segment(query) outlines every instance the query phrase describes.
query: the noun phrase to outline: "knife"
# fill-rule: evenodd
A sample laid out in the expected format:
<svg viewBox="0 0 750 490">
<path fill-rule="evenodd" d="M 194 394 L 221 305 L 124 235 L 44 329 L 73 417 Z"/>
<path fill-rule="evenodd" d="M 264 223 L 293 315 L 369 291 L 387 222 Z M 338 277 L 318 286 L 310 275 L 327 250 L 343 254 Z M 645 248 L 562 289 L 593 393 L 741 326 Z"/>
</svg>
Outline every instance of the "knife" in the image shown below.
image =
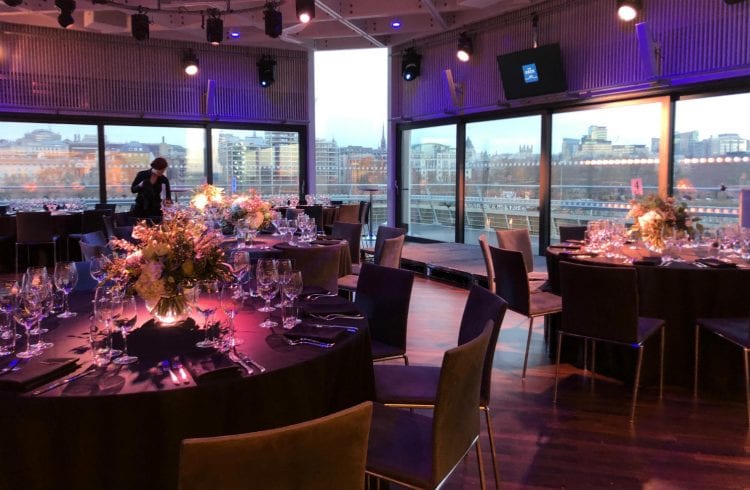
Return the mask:
<svg viewBox="0 0 750 490">
<path fill-rule="evenodd" d="M 253 374 L 254 371 L 252 367 L 245 362 L 237 353 L 236 349 L 228 351 L 228 355 L 231 361 L 236 363 L 240 365 L 247 373 L 249 375 Z"/>
<path fill-rule="evenodd" d="M 168 374 L 169 374 L 170 378 L 174 385 L 180 385 L 180 381 L 174 372 L 170 367 L 170 365 L 168 361 L 167 360 L 163 360 L 160 364 L 163 373 Z"/>
<path fill-rule="evenodd" d="M 258 371 L 262 373 L 266 371 L 266 368 L 262 366 L 256 362 L 248 356 L 247 355 L 235 350 L 235 352 L 242 360 L 258 369 Z"/>
<path fill-rule="evenodd" d="M 31 393 L 32 396 L 37 396 L 59 387 L 67 384 L 93 373 L 96 367 L 94 364 L 91 364 L 82 372 L 68 377 L 36 390 Z"/>
</svg>

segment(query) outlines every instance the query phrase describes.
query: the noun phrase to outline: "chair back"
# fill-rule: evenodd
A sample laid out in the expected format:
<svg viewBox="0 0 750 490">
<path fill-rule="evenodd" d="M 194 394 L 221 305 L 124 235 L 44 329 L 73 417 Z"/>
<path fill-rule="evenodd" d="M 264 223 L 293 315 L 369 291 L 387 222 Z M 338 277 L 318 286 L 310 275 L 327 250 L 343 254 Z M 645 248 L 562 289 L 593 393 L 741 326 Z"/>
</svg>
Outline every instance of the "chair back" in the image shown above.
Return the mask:
<svg viewBox="0 0 750 490">
<path fill-rule="evenodd" d="M 81 216 L 81 232 L 86 233 L 96 231 L 105 231 L 104 225 L 103 216 L 111 215 L 111 211 L 104 209 L 96 209 L 92 210 L 84 210 Z"/>
<path fill-rule="evenodd" d="M 245 488 L 291 490 L 303 489 L 312 490 L 347 489 L 364 488 L 367 447 L 373 407 L 371 402 L 365 402 L 336 413 L 306 422 L 274 429 L 245 434 L 182 440 L 180 452 L 178 486 L 180 490 L 231 490 Z"/>
<path fill-rule="evenodd" d="M 522 253 L 518 251 L 510 250 L 489 246 L 491 258 L 495 274 L 496 294 L 505 300 L 508 304 L 508 308 L 514 311 L 528 316 L 530 312 L 530 292 L 527 272 Z"/>
<path fill-rule="evenodd" d="M 485 355 L 494 329 L 492 320 L 488 320 L 480 335 L 469 342 L 449 350 L 444 354 L 440 374 L 433 420 L 433 482 L 440 482 L 464 456 L 479 435 L 480 423 L 478 411 L 481 379 Z"/>
<path fill-rule="evenodd" d="M 360 223 L 349 223 L 337 221 L 333 223 L 332 232 L 332 236 L 338 238 L 346 239 L 349 245 L 351 257 L 353 263 L 359 263 L 360 259 L 360 249 L 362 226 Z"/>
<path fill-rule="evenodd" d="M 85 233 L 80 236 L 80 241 L 90 245 L 107 246 L 107 240 L 102 232 L 103 231 L 95 231 L 91 232 Z"/>
<path fill-rule="evenodd" d="M 414 274 L 410 271 L 385 267 L 369 263 L 363 263 L 357 284 L 355 303 L 368 320 L 372 339 L 405 351 L 409 307 L 414 278 Z"/>
<path fill-rule="evenodd" d="M 54 239 L 52 217 L 49 212 L 42 211 L 40 212 L 20 212 L 16 214 L 16 241 L 19 243 L 51 243 Z"/>
<path fill-rule="evenodd" d="M 492 322 L 492 331 L 484 358 L 480 395 L 482 406 L 488 404 L 490 399 L 492 368 L 497 341 L 502 323 L 507 309 L 507 304 L 503 299 L 480 286 L 475 285 L 470 290 L 464 310 L 459 330 L 458 345 L 462 345 L 478 337 L 484 330 L 488 322 Z"/>
<path fill-rule="evenodd" d="M 406 231 L 402 228 L 398 228 L 385 226 L 379 226 L 376 234 L 376 238 L 374 248 L 374 261 L 376 264 L 380 264 L 382 252 L 385 240 L 405 235 Z"/>
<path fill-rule="evenodd" d="M 344 204 L 339 207 L 339 213 L 338 211 L 337 221 L 341 222 L 350 223 L 360 223 L 359 218 L 359 214 L 360 204 Z"/>
<path fill-rule="evenodd" d="M 518 251 L 523 254 L 525 268 L 527 272 L 532 272 L 534 267 L 534 262 L 532 248 L 528 229 L 522 227 L 521 229 L 501 230 L 496 230 L 497 239 L 499 248 L 510 250 Z"/>
<path fill-rule="evenodd" d="M 585 233 L 587 229 L 587 226 L 572 225 L 570 226 L 559 226 L 559 233 L 560 241 L 563 242 L 571 240 L 585 240 Z"/>
<path fill-rule="evenodd" d="M 495 280 L 494 267 L 493 267 L 490 255 L 489 246 L 486 235 L 483 234 L 479 236 L 478 240 L 485 264 L 487 276 L 487 280 L 488 288 L 490 292 L 495 293 L 496 289 L 495 284 Z"/>
<path fill-rule="evenodd" d="M 116 204 L 102 203 L 96 203 L 94 209 L 99 210 L 106 210 L 110 211 L 111 214 L 114 214 L 116 210 Z"/>
<path fill-rule="evenodd" d="M 8 206 L 9 205 L 0 205 L 0 216 L 3 216 L 7 214 Z"/>
<path fill-rule="evenodd" d="M 385 267 L 396 268 L 400 268 L 401 263 L 401 259 L 405 235 L 403 235 L 396 237 L 387 239 L 384 241 L 380 256 L 380 260 L 377 264 Z"/>
<path fill-rule="evenodd" d="M 98 256 L 107 255 L 110 253 L 110 249 L 105 245 L 99 245 L 91 244 L 84 242 L 82 239 L 79 243 L 81 252 L 81 256 L 84 261 L 87 261 L 94 257 Z"/>
<path fill-rule="evenodd" d="M 286 209 L 285 214 L 285 218 L 288 219 L 296 220 L 299 215 L 305 212 L 304 211 L 303 209 L 291 208 L 291 207 Z"/>
<path fill-rule="evenodd" d="M 561 260 L 559 267 L 562 302 L 562 330 L 568 333 L 626 343 L 638 342 L 638 316 L 637 271 L 631 267 L 610 267 L 592 266 Z"/>
<path fill-rule="evenodd" d="M 84 292 L 85 291 L 93 291 L 97 286 L 97 281 L 90 275 L 90 262 L 86 261 L 75 262 L 78 278 L 74 291 Z"/>
<path fill-rule="evenodd" d="M 369 219 L 370 201 L 360 201 L 360 205 L 358 213 L 358 219 L 360 223 L 364 225 L 369 223 Z"/>
<path fill-rule="evenodd" d="M 326 246 L 324 247 L 312 247 L 308 248 L 294 247 L 287 247 L 283 248 L 282 257 L 294 260 L 294 269 L 302 271 L 302 279 L 305 286 L 315 286 L 320 287 L 330 292 L 334 292 L 338 290 L 338 281 L 340 257 L 341 250 L 339 246 Z"/>
<path fill-rule="evenodd" d="M 102 217 L 102 221 L 107 238 L 111 239 L 115 237 L 115 224 L 114 215 L 110 214 L 103 214 Z"/>
</svg>

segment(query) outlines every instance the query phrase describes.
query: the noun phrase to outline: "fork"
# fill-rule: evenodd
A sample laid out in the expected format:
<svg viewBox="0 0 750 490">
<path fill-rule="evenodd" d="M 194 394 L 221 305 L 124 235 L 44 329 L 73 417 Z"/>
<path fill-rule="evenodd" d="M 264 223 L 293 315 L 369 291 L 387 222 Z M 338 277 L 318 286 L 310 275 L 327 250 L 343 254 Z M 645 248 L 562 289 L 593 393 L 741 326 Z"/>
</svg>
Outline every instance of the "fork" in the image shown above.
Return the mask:
<svg viewBox="0 0 750 490">
<path fill-rule="evenodd" d="M 335 293 L 326 292 L 324 293 L 312 293 L 305 296 L 305 300 L 312 301 L 325 297 L 335 297 L 339 295 Z"/>
<path fill-rule="evenodd" d="M 322 320 L 326 320 L 326 321 L 330 320 L 341 319 L 364 319 L 364 316 L 360 314 L 351 315 L 345 314 L 335 313 L 330 314 L 312 314 L 309 316 Z"/>
<path fill-rule="evenodd" d="M 291 339 L 283 335 L 281 336 L 287 344 L 291 346 L 302 345 L 300 344 L 310 345 L 323 348 L 331 348 L 335 346 L 335 343 L 330 343 L 319 341 L 312 339 L 302 337 L 294 339 Z"/>
<path fill-rule="evenodd" d="M 247 373 L 249 375 L 253 374 L 253 368 L 243 361 L 240 357 L 235 350 L 230 349 L 228 352 L 228 356 L 231 361 L 241 366 Z"/>
</svg>

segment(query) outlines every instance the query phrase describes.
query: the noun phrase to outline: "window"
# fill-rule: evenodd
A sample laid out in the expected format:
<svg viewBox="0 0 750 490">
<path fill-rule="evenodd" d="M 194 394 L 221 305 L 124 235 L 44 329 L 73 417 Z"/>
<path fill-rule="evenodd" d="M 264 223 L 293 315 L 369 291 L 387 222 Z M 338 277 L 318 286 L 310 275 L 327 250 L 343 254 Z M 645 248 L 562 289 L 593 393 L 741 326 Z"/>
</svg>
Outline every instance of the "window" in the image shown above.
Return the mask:
<svg viewBox="0 0 750 490">
<path fill-rule="evenodd" d="M 737 223 L 739 189 L 750 186 L 750 93 L 682 100 L 676 102 L 674 145 L 674 197 L 687 203 L 695 215 L 700 215 L 704 228 Z"/>
<path fill-rule="evenodd" d="M 32 208 L 41 209 L 41 204 L 32 201 L 47 199 L 59 201 L 68 199 L 83 200 L 90 203 L 99 201 L 99 184 L 97 127 L 92 125 L 3 122 L 0 140 L 0 184 L 3 189 L 3 201 L 14 207 L 23 207 L 27 203 Z"/>
<path fill-rule="evenodd" d="M 449 125 L 402 131 L 402 145 L 401 208 L 403 222 L 407 224 L 410 236 L 449 242 L 455 241 L 456 183 L 456 125 Z"/>
<path fill-rule="evenodd" d="M 169 179 L 174 201 L 187 200 L 188 196 L 182 195 L 197 185 L 205 181 L 205 130 L 201 128 L 187 128 L 108 125 L 104 127 L 105 142 L 106 192 L 108 202 L 129 207 L 134 201 L 135 196 L 131 193 L 130 186 L 138 171 L 148 169 L 151 161 L 158 156 L 166 158 L 169 164 L 166 175 Z"/>
<path fill-rule="evenodd" d="M 213 129 L 212 133 L 213 165 L 213 184 L 225 189 L 225 193 L 235 193 L 255 189 L 265 198 L 276 195 L 299 194 L 300 153 L 299 148 L 299 134 L 295 132 L 224 129 Z"/>
<path fill-rule="evenodd" d="M 609 219 L 624 220 L 636 186 L 645 194 L 658 192 L 658 171 L 662 105 L 659 101 L 553 114 L 552 122 L 551 212 L 552 216 L 551 235 L 553 241 L 559 237 L 559 225 L 584 225 L 591 219 Z"/>
<path fill-rule="evenodd" d="M 495 229 L 527 228 L 532 236 L 532 245 L 538 243 L 539 223 L 539 176 L 541 115 L 466 124 L 465 215 L 465 243 L 476 244 L 480 234 L 488 234 L 492 244 Z"/>
</svg>

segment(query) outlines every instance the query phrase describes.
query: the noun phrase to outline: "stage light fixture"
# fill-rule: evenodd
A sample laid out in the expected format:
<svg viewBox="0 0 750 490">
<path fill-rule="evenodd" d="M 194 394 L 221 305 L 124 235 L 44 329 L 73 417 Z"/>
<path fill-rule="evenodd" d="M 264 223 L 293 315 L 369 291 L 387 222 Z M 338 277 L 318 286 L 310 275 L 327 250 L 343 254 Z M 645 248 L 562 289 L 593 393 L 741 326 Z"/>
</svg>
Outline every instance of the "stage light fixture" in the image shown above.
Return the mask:
<svg viewBox="0 0 750 490">
<path fill-rule="evenodd" d="M 24 0 L 4 0 L 4 3 L 9 6 L 11 7 L 15 7 L 20 5 L 23 1 Z"/>
<path fill-rule="evenodd" d="M 68 28 L 74 24 L 73 12 L 75 11 L 76 6 L 76 2 L 73 0 L 55 0 L 55 5 L 60 11 L 58 18 L 58 22 L 60 26 L 64 28 Z"/>
<path fill-rule="evenodd" d="M 277 9 L 275 4 L 271 2 L 266 4 L 264 11 L 265 34 L 272 38 L 277 38 L 282 34 L 283 26 L 282 13 Z"/>
<path fill-rule="evenodd" d="M 218 45 L 224 40 L 224 30 L 223 21 L 219 15 L 218 11 L 213 10 L 209 12 L 209 16 L 206 20 L 206 27 L 205 25 L 207 41 L 213 45 Z"/>
<path fill-rule="evenodd" d="M 197 56 L 193 50 L 189 49 L 184 53 L 183 58 L 183 66 L 186 74 L 192 76 L 196 75 L 198 72 L 198 60 Z"/>
<path fill-rule="evenodd" d="M 402 54 L 402 78 L 406 81 L 412 81 L 420 75 L 421 60 L 422 56 L 416 52 L 415 48 L 409 48 Z"/>
<path fill-rule="evenodd" d="M 639 13 L 642 7 L 642 3 L 641 0 L 617 0 L 617 13 L 619 18 L 624 21 L 628 22 L 634 20 Z"/>
<path fill-rule="evenodd" d="M 267 55 L 263 55 L 257 63 L 260 87 L 266 88 L 270 87 L 275 81 L 275 69 L 276 61 L 271 57 Z"/>
<path fill-rule="evenodd" d="M 308 23 L 311 19 L 315 17 L 315 4 L 314 0 L 296 0 L 296 13 L 299 20 L 303 23 Z"/>
<path fill-rule="evenodd" d="M 466 32 L 460 34 L 456 55 L 459 60 L 463 62 L 468 62 L 473 54 L 473 42 Z"/>
<path fill-rule="evenodd" d="M 150 23 L 149 17 L 141 11 L 137 13 L 131 15 L 131 34 L 136 40 L 141 41 L 148 40 L 150 35 L 149 29 Z"/>
</svg>

